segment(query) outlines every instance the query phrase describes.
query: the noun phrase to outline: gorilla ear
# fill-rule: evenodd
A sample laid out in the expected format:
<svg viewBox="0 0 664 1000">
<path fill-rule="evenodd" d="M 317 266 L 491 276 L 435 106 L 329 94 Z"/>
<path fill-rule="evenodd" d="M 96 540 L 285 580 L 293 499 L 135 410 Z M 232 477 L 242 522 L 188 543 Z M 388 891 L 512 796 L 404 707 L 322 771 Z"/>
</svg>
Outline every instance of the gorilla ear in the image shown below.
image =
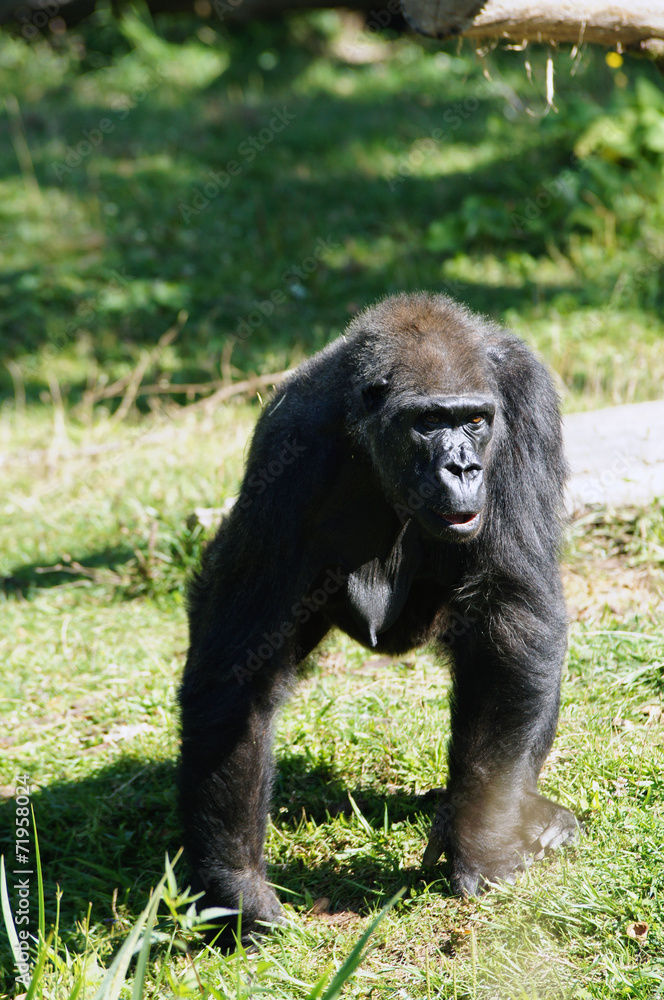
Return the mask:
<svg viewBox="0 0 664 1000">
<path fill-rule="evenodd" d="M 372 412 L 376 410 L 384 400 L 389 384 L 389 378 L 382 377 L 367 385 L 362 390 L 362 397 L 365 408 L 367 412 Z"/>
</svg>

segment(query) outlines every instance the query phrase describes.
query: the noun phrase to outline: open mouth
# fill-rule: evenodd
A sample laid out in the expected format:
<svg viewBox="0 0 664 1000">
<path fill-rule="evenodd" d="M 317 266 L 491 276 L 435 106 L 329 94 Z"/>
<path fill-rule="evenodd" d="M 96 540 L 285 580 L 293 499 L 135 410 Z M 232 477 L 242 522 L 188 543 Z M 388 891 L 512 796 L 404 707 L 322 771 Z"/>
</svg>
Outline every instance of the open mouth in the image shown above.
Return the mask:
<svg viewBox="0 0 664 1000">
<path fill-rule="evenodd" d="M 449 524 L 452 525 L 468 524 L 479 517 L 479 513 L 443 514 L 436 512 L 440 518 Z"/>
</svg>

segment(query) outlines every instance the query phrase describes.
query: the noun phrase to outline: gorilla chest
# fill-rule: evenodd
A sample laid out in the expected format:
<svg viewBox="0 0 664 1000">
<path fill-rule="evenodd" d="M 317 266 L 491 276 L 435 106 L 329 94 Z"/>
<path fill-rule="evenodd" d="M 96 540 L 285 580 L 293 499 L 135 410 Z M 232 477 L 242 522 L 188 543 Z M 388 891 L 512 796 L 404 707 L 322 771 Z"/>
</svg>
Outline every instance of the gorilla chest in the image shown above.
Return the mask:
<svg viewBox="0 0 664 1000">
<path fill-rule="evenodd" d="M 378 556 L 350 570 L 343 596 L 333 615 L 333 622 L 360 642 L 372 648 L 382 646 L 381 637 L 391 646 L 407 649 L 421 643 L 426 635 L 434 629 L 436 620 L 443 610 L 459 573 L 459 559 L 456 551 L 429 547 L 422 541 L 419 529 L 410 520 L 402 529 L 389 553 Z"/>
</svg>

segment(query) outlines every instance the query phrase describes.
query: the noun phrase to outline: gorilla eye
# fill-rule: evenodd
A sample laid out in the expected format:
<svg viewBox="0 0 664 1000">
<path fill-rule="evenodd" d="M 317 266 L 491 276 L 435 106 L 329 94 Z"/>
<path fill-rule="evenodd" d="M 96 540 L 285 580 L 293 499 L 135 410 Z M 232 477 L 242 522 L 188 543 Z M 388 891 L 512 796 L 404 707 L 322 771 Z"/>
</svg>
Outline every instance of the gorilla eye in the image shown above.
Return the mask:
<svg viewBox="0 0 664 1000">
<path fill-rule="evenodd" d="M 444 421 L 444 416 L 436 411 L 426 413 L 422 414 L 421 419 L 422 424 L 429 428 L 439 427 Z"/>
<path fill-rule="evenodd" d="M 484 422 L 484 417 L 480 414 L 476 414 L 470 418 L 469 422 L 475 425 L 479 425 Z"/>
</svg>

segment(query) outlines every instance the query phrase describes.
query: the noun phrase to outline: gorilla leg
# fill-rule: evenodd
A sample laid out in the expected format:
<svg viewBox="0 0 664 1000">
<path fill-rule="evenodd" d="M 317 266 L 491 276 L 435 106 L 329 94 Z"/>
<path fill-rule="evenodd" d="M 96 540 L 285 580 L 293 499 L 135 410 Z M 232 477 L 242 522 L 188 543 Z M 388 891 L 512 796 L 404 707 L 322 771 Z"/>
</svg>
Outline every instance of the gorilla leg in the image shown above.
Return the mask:
<svg viewBox="0 0 664 1000">
<path fill-rule="evenodd" d="M 263 851 L 273 778 L 272 737 L 274 716 L 286 693 L 297 663 L 319 642 L 325 627 L 309 631 L 305 649 L 300 642 L 278 652 L 250 677 L 230 671 L 218 644 L 200 643 L 190 655 L 180 691 L 182 745 L 179 778 L 179 798 L 185 846 L 193 872 L 193 887 L 206 890 L 201 906 L 219 906 L 242 910 L 243 939 L 258 921 L 279 922 L 282 910 L 275 894 L 267 884 Z"/>
<path fill-rule="evenodd" d="M 539 795 L 536 788 L 539 773 L 553 740 L 558 716 L 560 674 L 566 644 L 563 607 L 549 609 L 546 622 L 520 607 L 501 608 L 501 620 L 491 619 L 491 628 L 457 637 L 454 647 L 454 686 L 452 698 L 452 737 L 449 750 L 449 782 L 433 825 L 423 864 L 432 865 L 444 850 L 452 864 L 452 887 L 456 892 L 475 894 L 485 881 L 509 878 L 529 854 L 538 857 L 573 839 L 578 827 L 574 814 Z"/>
<path fill-rule="evenodd" d="M 180 695 L 182 718 L 182 747 L 179 779 L 180 807 L 184 828 L 185 846 L 194 874 L 194 884 L 205 889 L 204 906 L 243 907 L 243 932 L 258 920 L 279 920 L 280 908 L 276 897 L 266 883 L 263 851 L 273 774 L 272 747 L 273 715 L 279 701 L 271 691 L 257 699 L 250 682 L 240 688 L 233 677 L 224 683 L 197 685 L 185 676 Z"/>
</svg>

